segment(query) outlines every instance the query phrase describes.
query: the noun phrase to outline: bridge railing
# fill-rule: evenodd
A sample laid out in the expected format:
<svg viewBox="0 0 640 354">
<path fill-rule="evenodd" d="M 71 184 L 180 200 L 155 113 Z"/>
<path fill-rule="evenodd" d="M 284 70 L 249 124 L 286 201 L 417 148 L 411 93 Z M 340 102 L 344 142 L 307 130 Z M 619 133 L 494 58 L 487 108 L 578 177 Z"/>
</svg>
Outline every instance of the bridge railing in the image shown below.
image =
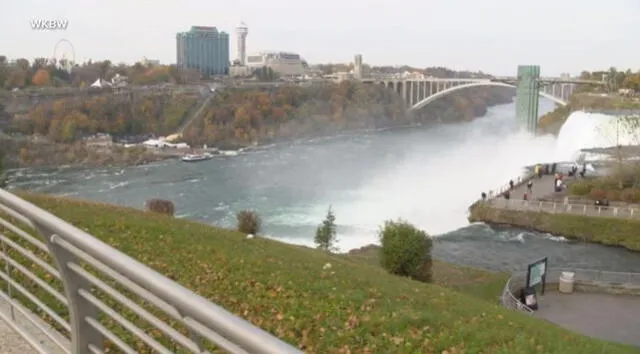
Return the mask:
<svg viewBox="0 0 640 354">
<path fill-rule="evenodd" d="M 218 306 L 81 230 L 7 191 L 0 189 L 0 317 L 40 353 L 97 353 L 116 352 L 131 353 L 146 352 L 169 353 L 180 352 L 207 353 L 221 350 L 233 353 L 301 353 L 297 349 Z"/>
</svg>

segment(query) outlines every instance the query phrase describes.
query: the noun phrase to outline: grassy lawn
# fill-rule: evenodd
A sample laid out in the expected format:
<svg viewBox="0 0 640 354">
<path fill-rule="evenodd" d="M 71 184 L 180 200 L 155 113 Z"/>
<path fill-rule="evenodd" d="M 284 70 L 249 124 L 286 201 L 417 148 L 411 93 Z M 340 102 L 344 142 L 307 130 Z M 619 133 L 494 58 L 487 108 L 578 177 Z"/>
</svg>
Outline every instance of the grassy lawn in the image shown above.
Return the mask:
<svg viewBox="0 0 640 354">
<path fill-rule="evenodd" d="M 390 275 L 377 266 L 374 256 L 359 256 L 331 255 L 311 249 L 260 238 L 247 240 L 242 234 L 206 225 L 114 206 L 32 194 L 20 194 L 25 198 L 79 227 L 191 289 L 309 353 L 635 353 L 637 349 L 584 337 L 520 313 L 508 311 L 500 307 L 495 300 L 504 276 L 436 263 L 434 286 Z M 137 342 L 134 347 L 141 353 L 152 353 L 150 349 Z M 128 313 L 128 317 L 138 325 L 145 325 Z M 113 322 L 105 320 L 106 327 L 115 328 Z M 331 269 L 322 270 L 326 263 L 332 263 Z M 176 347 L 172 347 L 173 352 L 185 352 Z M 158 331 L 150 331 L 154 337 L 159 336 Z"/>
<path fill-rule="evenodd" d="M 497 273 L 475 268 L 461 266 L 437 260 L 433 260 L 433 280 L 434 284 L 453 289 L 460 292 L 487 300 L 495 303 L 498 299 L 506 282 L 510 274 L 502 273 Z M 380 266 L 379 255 L 379 246 L 367 246 L 359 250 L 353 251 L 347 255 L 347 258 L 375 266 Z"/>
</svg>

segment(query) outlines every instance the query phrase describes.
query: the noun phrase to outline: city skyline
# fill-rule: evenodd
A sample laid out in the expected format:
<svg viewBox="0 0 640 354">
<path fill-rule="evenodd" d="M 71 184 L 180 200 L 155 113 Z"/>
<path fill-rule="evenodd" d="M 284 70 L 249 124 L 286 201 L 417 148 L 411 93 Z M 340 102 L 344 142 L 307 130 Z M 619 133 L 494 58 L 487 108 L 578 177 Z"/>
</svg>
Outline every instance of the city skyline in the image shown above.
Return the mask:
<svg viewBox="0 0 640 354">
<path fill-rule="evenodd" d="M 175 34 L 192 26 L 214 26 L 230 34 L 232 61 L 237 53 L 236 26 L 242 21 L 252 30 L 247 39 L 246 53 L 269 50 L 297 52 L 310 63 L 344 63 L 353 61 L 354 53 L 362 54 L 367 65 L 408 65 L 416 67 L 443 66 L 456 70 L 480 70 L 497 75 L 513 75 L 518 64 L 536 64 L 541 66 L 543 75 L 558 75 L 564 72 L 576 74 L 581 70 L 605 69 L 610 67 L 640 69 L 640 48 L 634 45 L 640 31 L 634 24 L 640 16 L 640 4 L 631 0 L 614 0 L 605 6 L 594 0 L 538 1 L 534 3 L 515 3 L 507 0 L 490 0 L 480 3 L 467 0 L 436 1 L 425 3 L 406 0 L 393 2 L 355 0 L 348 3 L 329 2 L 312 8 L 299 2 L 284 0 L 259 3 L 242 0 L 222 5 L 201 0 L 187 0 L 177 3 L 128 2 L 117 0 L 104 4 L 93 4 L 72 0 L 47 3 L 34 0 L 6 3 L 0 17 L 0 54 L 13 58 L 51 57 L 55 43 L 62 38 L 70 40 L 75 48 L 77 63 L 86 59 L 133 63 L 145 57 L 167 63 L 175 63 Z M 69 20 L 66 31 L 33 31 L 29 21 L 49 18 Z"/>
</svg>

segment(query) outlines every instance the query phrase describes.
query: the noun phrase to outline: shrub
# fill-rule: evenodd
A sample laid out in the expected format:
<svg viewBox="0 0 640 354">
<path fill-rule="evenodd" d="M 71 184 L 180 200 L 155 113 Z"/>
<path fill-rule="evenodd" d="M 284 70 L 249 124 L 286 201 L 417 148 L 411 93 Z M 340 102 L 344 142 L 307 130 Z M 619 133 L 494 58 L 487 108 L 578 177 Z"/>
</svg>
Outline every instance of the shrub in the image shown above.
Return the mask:
<svg viewBox="0 0 640 354">
<path fill-rule="evenodd" d="M 337 232 L 335 222 L 335 216 L 330 206 L 327 213 L 321 225 L 319 225 L 316 231 L 314 242 L 318 248 L 327 251 L 337 251 L 336 243 L 337 241 Z"/>
<path fill-rule="evenodd" d="M 164 214 L 172 216 L 174 215 L 175 209 L 173 202 L 168 200 L 158 199 L 151 199 L 146 202 L 146 207 L 148 211 Z"/>
<path fill-rule="evenodd" d="M 255 211 L 244 210 L 246 211 L 241 211 L 237 213 L 237 229 L 241 232 L 247 234 L 254 234 L 254 235 L 258 234 L 261 228 L 261 221 L 259 216 Z"/>
<path fill-rule="evenodd" d="M 608 199 L 610 201 L 619 201 L 621 196 L 621 191 L 617 190 L 608 190 L 610 191 L 606 191 L 606 199 Z"/>
<path fill-rule="evenodd" d="M 620 200 L 621 200 L 628 203 L 635 203 L 640 202 L 640 189 L 636 188 L 627 188 L 622 191 L 620 195 Z"/>
<path fill-rule="evenodd" d="M 590 182 L 594 187 L 599 189 L 606 190 L 619 189 L 620 179 L 612 176 L 606 176 L 608 177 L 603 177 L 597 178 L 593 180 Z"/>
<path fill-rule="evenodd" d="M 594 186 L 590 183 L 584 180 L 581 180 L 571 184 L 569 188 L 569 193 L 573 195 L 580 196 L 584 196 L 588 195 L 593 187 Z"/>
<path fill-rule="evenodd" d="M 432 240 L 425 232 L 402 220 L 396 221 L 386 221 L 379 233 L 381 245 L 381 266 L 391 273 L 402 276 L 407 276 L 419 281 L 428 282 L 432 281 L 432 274 L 431 269 L 432 261 L 431 256 Z"/>
<path fill-rule="evenodd" d="M 594 188 L 590 191 L 589 196 L 590 198 L 596 200 L 601 200 L 605 198 L 606 198 L 606 192 L 603 190 L 599 188 Z"/>
</svg>

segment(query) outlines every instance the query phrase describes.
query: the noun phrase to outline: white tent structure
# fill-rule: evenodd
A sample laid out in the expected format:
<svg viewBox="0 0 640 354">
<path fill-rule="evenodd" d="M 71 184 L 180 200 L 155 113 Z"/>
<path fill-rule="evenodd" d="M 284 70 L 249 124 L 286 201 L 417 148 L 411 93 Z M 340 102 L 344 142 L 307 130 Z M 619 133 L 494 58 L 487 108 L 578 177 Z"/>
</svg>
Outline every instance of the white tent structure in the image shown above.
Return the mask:
<svg viewBox="0 0 640 354">
<path fill-rule="evenodd" d="M 111 87 L 112 85 L 111 83 L 105 80 L 98 78 L 95 82 L 90 85 L 90 87 L 99 88 L 107 87 Z"/>
</svg>

